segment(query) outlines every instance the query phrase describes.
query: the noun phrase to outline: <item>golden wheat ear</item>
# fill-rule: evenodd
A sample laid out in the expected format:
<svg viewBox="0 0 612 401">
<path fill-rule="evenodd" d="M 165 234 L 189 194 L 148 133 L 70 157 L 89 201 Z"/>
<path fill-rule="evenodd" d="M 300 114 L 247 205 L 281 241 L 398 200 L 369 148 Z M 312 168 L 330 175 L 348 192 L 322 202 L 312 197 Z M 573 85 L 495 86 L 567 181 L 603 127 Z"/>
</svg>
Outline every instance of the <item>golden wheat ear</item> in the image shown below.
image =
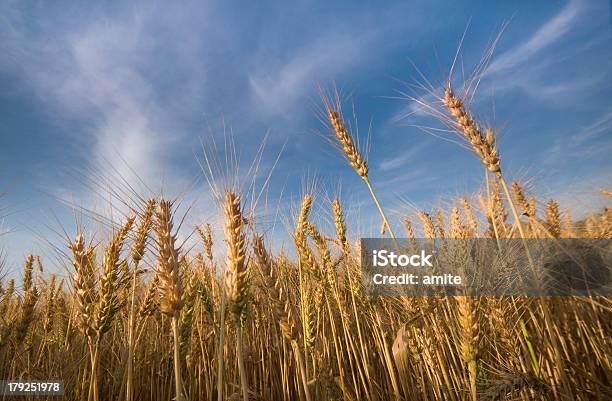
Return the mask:
<svg viewBox="0 0 612 401">
<path fill-rule="evenodd" d="M 296 318 L 297 314 L 288 296 L 289 293 L 283 284 L 279 276 L 276 268 L 264 245 L 263 236 L 258 235 L 254 235 L 253 240 L 253 250 L 262 273 L 269 292 L 269 296 L 272 301 L 276 316 L 283 335 L 287 340 L 291 341 L 296 340 L 299 330 Z"/>
<path fill-rule="evenodd" d="M 225 238 L 227 245 L 227 250 L 225 284 L 229 309 L 233 316 L 237 332 L 236 349 L 243 400 L 248 401 L 249 393 L 248 384 L 244 362 L 243 335 L 243 326 L 249 292 L 249 278 L 246 261 L 246 238 L 243 227 L 246 220 L 242 213 L 240 196 L 231 191 L 226 191 L 223 207 L 225 222 Z"/>
<path fill-rule="evenodd" d="M 143 214 L 140 218 L 140 223 L 137 228 L 135 238 L 131 248 L 131 253 L 132 259 L 136 266 L 139 264 L 142 259 L 143 259 L 149 237 L 149 234 L 153 226 L 156 203 L 156 199 L 152 198 L 147 201 Z"/>
<path fill-rule="evenodd" d="M 69 245 L 72 252 L 72 262 L 75 271 L 72 276 L 72 282 L 75 294 L 77 309 L 77 320 L 79 328 L 84 335 L 88 337 L 92 337 L 94 332 L 93 317 L 94 303 L 95 299 L 93 275 L 95 271 L 93 264 L 94 256 L 94 250 L 92 247 L 85 245 L 85 241 L 83 236 L 80 232 L 76 237 L 75 241 Z"/>
<path fill-rule="evenodd" d="M 175 400 L 184 401 L 180 347 L 179 320 L 184 301 L 180 263 L 181 259 L 176 242 L 176 235 L 173 231 L 173 202 L 168 200 L 160 199 L 156 210 L 154 228 L 156 236 L 156 244 L 158 253 L 156 274 L 159 278 L 158 291 L 160 298 L 160 311 L 171 318 L 173 345 L 174 352 L 173 357 L 174 366 Z"/>
<path fill-rule="evenodd" d="M 230 311 L 234 314 L 235 319 L 239 320 L 246 306 L 248 297 L 248 275 L 247 266 L 245 262 L 246 252 L 246 239 L 243 230 L 243 224 L 244 220 L 241 209 L 240 200 L 240 196 L 228 191 L 226 197 L 224 205 L 225 221 L 225 237 L 227 245 L 226 274 L 225 282 Z"/>
<path fill-rule="evenodd" d="M 118 275 L 120 260 L 120 255 L 126 238 L 134 222 L 134 218 L 130 217 L 111 240 L 105 249 L 102 268 L 103 268 L 99 281 L 99 290 L 97 310 L 94 320 L 95 329 L 100 336 L 109 330 L 113 319 L 115 315 L 121 306 L 122 302 L 118 295 Z"/>
<path fill-rule="evenodd" d="M 494 173 L 500 172 L 500 159 L 497 151 L 495 133 L 492 129 L 486 129 L 484 133 L 473 117 L 466 108 L 464 103 L 454 92 L 449 84 L 444 92 L 443 103 L 446 107 L 450 115 L 454 118 L 454 122 L 457 132 L 471 145 L 472 149 L 479 157 L 488 170 Z"/>
<path fill-rule="evenodd" d="M 176 244 L 176 236 L 173 230 L 173 202 L 161 199 L 158 203 L 154 228 L 156 235 L 156 243 L 158 254 L 157 266 L 156 273 L 159 278 L 160 310 L 165 314 L 169 316 L 178 316 L 182 305 L 183 288 L 182 287 L 180 267 L 179 262 L 180 260 L 179 251 Z"/>
<path fill-rule="evenodd" d="M 548 230 L 549 234 L 555 238 L 559 238 L 561 234 L 561 215 L 558 203 L 552 199 L 547 203 L 546 212 L 546 226 Z"/>
<path fill-rule="evenodd" d="M 469 296 L 456 296 L 459 325 L 459 349 L 461 357 L 466 364 L 469 371 L 470 387 L 473 401 L 477 401 L 477 379 L 478 371 L 477 360 L 480 350 L 479 346 L 481 338 L 480 333 L 479 324 L 478 303 L 476 298 Z"/>
<path fill-rule="evenodd" d="M 346 158 L 349 163 L 356 172 L 364 181 L 377 207 L 382 218 L 382 226 L 383 235 L 387 228 L 392 238 L 396 238 L 391 225 L 375 193 L 371 182 L 368 176 L 369 171 L 367 161 L 359 148 L 356 144 L 355 140 L 348 130 L 341 114 L 339 97 L 337 94 L 335 104 L 333 104 L 323 95 L 323 101 L 328 120 L 334 133 L 339 148 Z"/>
</svg>

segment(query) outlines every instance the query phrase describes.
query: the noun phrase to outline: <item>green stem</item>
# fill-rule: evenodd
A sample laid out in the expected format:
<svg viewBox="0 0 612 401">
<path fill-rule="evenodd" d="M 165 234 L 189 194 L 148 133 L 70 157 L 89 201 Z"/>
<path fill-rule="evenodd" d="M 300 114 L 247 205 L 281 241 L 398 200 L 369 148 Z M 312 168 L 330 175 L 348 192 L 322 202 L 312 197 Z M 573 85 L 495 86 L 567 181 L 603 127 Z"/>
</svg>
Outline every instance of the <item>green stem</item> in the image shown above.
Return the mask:
<svg viewBox="0 0 612 401">
<path fill-rule="evenodd" d="M 527 345 L 531 359 L 532 365 L 534 369 L 536 377 L 540 377 L 540 369 L 539 365 L 534 349 L 530 340 L 526 326 L 522 318 L 519 320 L 520 324 L 522 333 Z"/>
</svg>

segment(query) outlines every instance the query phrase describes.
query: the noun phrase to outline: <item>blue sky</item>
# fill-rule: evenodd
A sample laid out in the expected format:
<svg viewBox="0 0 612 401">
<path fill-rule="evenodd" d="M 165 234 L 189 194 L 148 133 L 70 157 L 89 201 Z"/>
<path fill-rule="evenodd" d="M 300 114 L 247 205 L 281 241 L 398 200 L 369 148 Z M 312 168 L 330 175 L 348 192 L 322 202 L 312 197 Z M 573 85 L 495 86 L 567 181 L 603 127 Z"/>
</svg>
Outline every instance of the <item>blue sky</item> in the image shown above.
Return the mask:
<svg viewBox="0 0 612 401">
<path fill-rule="evenodd" d="M 499 129 L 502 165 L 508 176 L 526 182 L 531 191 L 544 198 L 554 193 L 564 207 L 579 215 L 602 205 L 594 190 L 611 184 L 612 118 L 612 44 L 610 2 L 581 0 L 536 2 L 444 1 L 385 2 L 384 8 L 371 2 L 180 2 L 180 6 L 166 2 L 42 2 L 8 0 L 0 4 L 0 188 L 8 193 L 0 199 L 6 215 L 0 227 L 10 232 L 1 236 L 11 266 L 17 265 L 26 252 L 51 253 L 41 236 L 61 244 L 61 228 L 72 229 L 76 216 L 65 203 L 103 210 L 105 202 L 91 186 L 103 174 L 111 180 L 122 177 L 136 188 L 163 186 L 166 193 L 184 195 L 194 206 L 189 216 L 190 223 L 215 219 L 216 212 L 198 164 L 203 142 L 221 144 L 231 130 L 243 166 L 248 166 L 267 134 L 261 169 L 267 172 L 282 151 L 269 184 L 268 201 L 286 215 L 306 184 L 316 179 L 320 192 L 332 194 L 340 190 L 362 232 L 376 231 L 380 223 L 361 181 L 323 137 L 327 132 L 317 116 L 321 106 L 317 86 L 340 88 L 347 112 L 353 108 L 362 141 L 370 129 L 370 175 L 386 207 L 395 215 L 473 193 L 482 182 L 482 169 L 475 157 L 454 145 L 433 138 L 413 126 L 421 124 L 436 125 L 415 110 L 415 104 L 399 94 L 426 95 L 407 84 L 428 80 L 437 85 L 444 82 L 463 33 L 468 28 L 460 55 L 466 72 L 476 64 L 504 23 L 508 23 L 472 105 L 478 115 Z M 275 218 L 270 211 L 262 220 Z"/>
</svg>

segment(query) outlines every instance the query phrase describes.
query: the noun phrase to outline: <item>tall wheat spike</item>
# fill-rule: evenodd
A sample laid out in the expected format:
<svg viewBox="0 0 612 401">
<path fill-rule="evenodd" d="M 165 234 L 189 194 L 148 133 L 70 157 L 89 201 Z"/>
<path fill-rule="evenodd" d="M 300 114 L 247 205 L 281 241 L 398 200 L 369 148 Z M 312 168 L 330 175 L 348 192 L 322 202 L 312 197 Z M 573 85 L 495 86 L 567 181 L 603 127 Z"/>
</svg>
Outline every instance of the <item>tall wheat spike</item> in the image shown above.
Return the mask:
<svg viewBox="0 0 612 401">
<path fill-rule="evenodd" d="M 21 310 L 21 314 L 20 319 L 15 329 L 15 340 L 17 344 L 21 344 L 28 334 L 28 331 L 32 322 L 34 319 L 34 309 L 39 297 L 39 293 L 38 288 L 32 287 L 25 293 Z"/>
<path fill-rule="evenodd" d="M 349 163 L 357 173 L 364 181 L 374 201 L 377 206 L 383 221 L 383 227 L 388 228 L 392 238 L 396 238 L 390 223 L 374 191 L 368 175 L 369 170 L 367 162 L 356 145 L 352 136 L 347 129 L 339 109 L 339 105 L 332 105 L 325 97 L 323 99 L 328 118 L 342 151 Z"/>
<path fill-rule="evenodd" d="M 98 303 L 94 322 L 97 335 L 101 336 L 109 330 L 114 316 L 121 305 L 122 300 L 119 299 L 117 292 L 117 282 L 120 259 L 120 255 L 125 239 L 133 224 L 134 218 L 130 217 L 126 221 L 124 225 L 112 239 L 106 248 L 103 259 L 102 270 L 99 281 L 99 288 Z"/>
<path fill-rule="evenodd" d="M 467 198 L 460 198 L 460 202 L 463 208 L 467 221 L 469 227 L 473 236 L 478 236 L 478 223 L 476 219 L 471 205 Z"/>
<path fill-rule="evenodd" d="M 158 257 L 156 273 L 159 278 L 158 291 L 160 295 L 160 311 L 172 319 L 172 330 L 174 349 L 174 367 L 175 401 L 184 401 L 180 356 L 179 321 L 180 313 L 183 303 L 183 291 L 180 267 L 179 250 L 176 246 L 176 236 L 173 230 L 173 202 L 163 199 L 159 199 L 154 228 L 156 235 L 156 242 Z"/>
<path fill-rule="evenodd" d="M 26 258 L 25 262 L 24 267 L 23 286 L 22 286 L 24 293 L 29 291 L 32 287 L 33 281 L 33 272 L 34 256 L 30 253 Z"/>
<path fill-rule="evenodd" d="M 436 237 L 436 233 L 435 226 L 431 217 L 427 212 L 420 211 L 415 212 L 421 221 L 425 237 L 429 239 L 433 239 Z"/>
<path fill-rule="evenodd" d="M 551 200 L 547 203 L 546 214 L 546 225 L 549 232 L 554 238 L 559 238 L 561 234 L 561 217 L 559 207 L 555 200 Z"/>
<path fill-rule="evenodd" d="M 495 136 L 492 130 L 488 130 L 484 133 L 473 117 L 466 108 L 463 102 L 454 92 L 449 83 L 444 92 L 443 101 L 444 105 L 448 108 L 450 114 L 454 117 L 457 130 L 471 146 L 473 150 L 480 158 L 483 163 L 491 172 L 496 173 L 500 171 L 500 161 L 495 144 Z"/>
<path fill-rule="evenodd" d="M 225 281 L 229 311 L 234 315 L 234 322 L 238 333 L 236 346 L 238 363 L 239 367 L 243 400 L 248 401 L 249 396 L 248 383 L 246 375 L 246 370 L 244 366 L 244 357 L 242 327 L 242 317 L 245 312 L 249 293 L 249 280 L 247 266 L 245 262 L 246 252 L 246 239 L 243 230 L 243 224 L 245 220 L 241 210 L 241 205 L 240 196 L 228 190 L 225 195 L 224 211 L 225 217 L 225 238 L 227 245 L 226 274 Z"/>
<path fill-rule="evenodd" d="M 144 257 L 146 247 L 150 231 L 153 225 L 153 219 L 155 211 L 156 202 L 156 198 L 150 198 L 147 202 L 136 232 L 136 237 L 131 248 L 131 254 L 133 262 L 129 321 L 128 330 L 128 357 L 126 371 L 126 397 L 127 401 L 132 401 L 134 395 L 133 390 L 133 372 L 134 350 L 135 312 L 135 303 L 138 268 L 139 264 Z"/>
<path fill-rule="evenodd" d="M 470 379 L 471 392 L 473 401 L 477 401 L 477 390 L 476 386 L 477 372 L 477 358 L 479 350 L 479 343 L 480 339 L 477 306 L 475 298 L 463 295 L 457 297 L 459 325 L 460 329 L 459 336 L 459 346 L 461 357 L 468 367 Z"/>
<path fill-rule="evenodd" d="M 291 301 L 288 297 L 288 292 L 281 281 L 273 262 L 264 245 L 263 236 L 255 235 L 253 239 L 253 249 L 266 284 L 269 291 L 269 295 L 272 300 L 274 311 L 283 335 L 292 345 L 299 368 L 302 381 L 303 388 L 307 401 L 311 400 L 310 390 L 308 385 L 307 374 L 303 355 L 299 347 L 298 337 L 300 330 L 298 326 L 297 314 Z"/>
<path fill-rule="evenodd" d="M 94 279 L 95 271 L 95 253 L 92 247 L 85 245 L 85 241 L 83 235 L 78 233 L 74 242 L 69 245 L 73 255 L 72 261 L 75 271 L 72 277 L 73 286 L 75 291 L 75 297 L 77 302 L 78 312 L 77 316 L 80 330 L 88 337 L 92 337 L 95 331 L 93 323 L 93 316 L 95 305 Z"/>
</svg>

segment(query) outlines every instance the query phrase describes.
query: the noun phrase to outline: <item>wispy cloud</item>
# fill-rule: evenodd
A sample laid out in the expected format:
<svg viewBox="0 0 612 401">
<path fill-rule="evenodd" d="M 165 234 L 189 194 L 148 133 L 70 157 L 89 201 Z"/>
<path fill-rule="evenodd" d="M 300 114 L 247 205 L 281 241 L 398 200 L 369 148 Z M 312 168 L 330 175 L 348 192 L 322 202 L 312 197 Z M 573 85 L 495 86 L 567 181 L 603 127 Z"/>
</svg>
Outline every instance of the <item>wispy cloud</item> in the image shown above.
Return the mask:
<svg viewBox="0 0 612 401">
<path fill-rule="evenodd" d="M 304 100 L 305 95 L 312 92 L 317 84 L 328 81 L 336 76 L 341 76 L 346 69 L 359 65 L 360 61 L 366 57 L 371 57 L 372 50 L 371 46 L 372 37 L 362 33 L 331 32 L 300 48 L 296 48 L 290 57 L 278 64 L 264 60 L 258 63 L 258 69 L 250 75 L 249 80 L 255 103 L 261 111 L 273 114 L 283 114 L 298 99 Z"/>
<path fill-rule="evenodd" d="M 135 60 L 137 49 L 143 39 L 139 25 L 131 26 L 124 24 L 104 24 L 83 32 L 67 41 L 67 46 L 74 61 L 74 69 L 68 78 L 58 87 L 60 99 L 67 103 L 77 99 L 89 101 L 99 116 L 97 125 L 94 129 L 95 145 L 93 150 L 95 163 L 102 168 L 109 163 L 117 168 L 120 176 L 125 177 L 132 176 L 127 166 L 135 171 L 147 182 L 151 183 L 160 180 L 162 172 L 169 173 L 164 162 L 168 155 L 164 153 L 169 136 L 164 136 L 157 125 L 158 119 L 163 118 L 163 110 L 157 105 L 150 85 L 138 71 Z M 176 136 L 171 139 L 175 141 L 181 138 Z"/>
<path fill-rule="evenodd" d="M 543 157 L 543 162 L 547 165 L 558 165 L 563 162 L 578 158 L 589 158 L 604 157 L 612 152 L 612 109 L 599 117 L 592 123 L 579 130 L 576 134 L 561 135 L 557 138 L 549 149 L 544 152 Z"/>
<path fill-rule="evenodd" d="M 556 107 L 580 101 L 610 79 L 609 60 L 601 51 L 603 43 L 610 42 L 610 29 L 596 29 L 591 27 L 597 26 L 604 27 L 608 24 L 605 15 L 609 13 L 600 3 L 581 0 L 569 0 L 564 7 L 524 40 L 494 58 L 482 76 L 481 92 L 500 94 L 517 90 L 532 99 L 546 102 L 549 106 Z M 588 33 L 589 40 L 577 43 L 578 38 Z"/>
<path fill-rule="evenodd" d="M 146 73 L 158 62 L 148 35 L 151 31 L 150 21 L 157 16 L 146 11 L 142 12 L 125 10 L 124 15 L 108 17 L 101 11 L 93 24 L 78 24 L 45 33 L 53 36 L 51 41 L 45 42 L 37 35 L 20 29 L 18 20 L 7 20 L 13 37 L 1 46 L 13 48 L 12 73 L 27 83 L 43 105 L 60 119 L 75 119 L 83 123 L 80 132 L 65 133 L 65 137 L 55 140 L 82 144 L 75 147 L 86 165 L 80 167 L 80 171 L 102 172 L 111 179 L 123 179 L 138 189 L 141 180 L 154 188 L 159 187 L 163 177 L 166 183 L 174 184 L 181 181 L 179 172 L 170 160 L 176 147 L 170 146 L 181 141 L 181 133 L 175 131 L 169 136 L 163 127 L 173 125 L 173 116 L 166 113 L 156 88 Z"/>
<path fill-rule="evenodd" d="M 387 172 L 396 169 L 405 165 L 411 161 L 419 160 L 418 155 L 426 149 L 429 144 L 428 142 L 422 142 L 412 146 L 407 150 L 402 150 L 399 155 L 381 160 L 378 165 L 378 169 L 382 172 Z"/>
<path fill-rule="evenodd" d="M 548 21 L 541 26 L 529 39 L 509 50 L 497 57 L 492 61 L 487 70 L 487 74 L 495 74 L 506 70 L 515 68 L 525 62 L 562 38 L 570 30 L 580 14 L 582 4 L 580 0 L 570 0 L 562 10 Z"/>
<path fill-rule="evenodd" d="M 588 141 L 598 138 L 605 134 L 609 135 L 612 134 L 612 110 L 610 110 L 595 121 L 591 124 L 587 126 L 580 131 L 576 134 L 571 137 L 572 142 L 577 145 L 581 144 Z"/>
</svg>

